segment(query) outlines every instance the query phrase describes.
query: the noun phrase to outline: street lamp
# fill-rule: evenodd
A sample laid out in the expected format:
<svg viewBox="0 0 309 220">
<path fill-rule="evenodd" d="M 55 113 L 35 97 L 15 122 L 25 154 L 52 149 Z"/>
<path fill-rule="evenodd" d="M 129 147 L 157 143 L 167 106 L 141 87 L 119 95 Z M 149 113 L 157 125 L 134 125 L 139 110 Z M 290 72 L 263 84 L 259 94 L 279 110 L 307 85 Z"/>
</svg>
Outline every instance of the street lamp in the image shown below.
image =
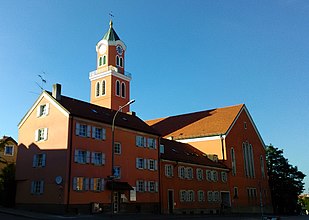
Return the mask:
<svg viewBox="0 0 309 220">
<path fill-rule="evenodd" d="M 115 121 L 117 114 L 125 107 L 135 102 L 134 98 L 124 105 L 119 107 L 119 108 L 114 115 L 112 122 L 112 160 L 111 175 L 110 177 L 112 182 L 111 199 L 111 207 L 112 215 L 114 212 L 114 184 L 113 184 L 115 176 L 114 175 L 114 148 L 115 140 L 114 142 Z"/>
</svg>

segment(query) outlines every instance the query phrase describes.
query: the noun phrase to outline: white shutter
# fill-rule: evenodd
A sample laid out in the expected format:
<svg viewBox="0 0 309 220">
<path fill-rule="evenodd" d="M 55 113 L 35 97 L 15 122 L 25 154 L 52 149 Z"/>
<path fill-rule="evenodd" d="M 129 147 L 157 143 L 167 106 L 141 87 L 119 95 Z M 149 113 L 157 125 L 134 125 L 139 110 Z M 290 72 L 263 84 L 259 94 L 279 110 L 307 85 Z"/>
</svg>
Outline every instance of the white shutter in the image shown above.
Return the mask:
<svg viewBox="0 0 309 220">
<path fill-rule="evenodd" d="M 158 170 L 158 161 L 156 160 L 154 160 L 154 170 Z"/>
<path fill-rule="evenodd" d="M 139 168 L 138 164 L 139 166 L 139 158 L 136 158 L 136 166 L 137 170 Z"/>
<path fill-rule="evenodd" d="M 105 155 L 106 154 L 102 153 L 102 164 L 105 164 Z"/>
<path fill-rule="evenodd" d="M 103 191 L 104 191 L 105 187 L 105 185 L 104 178 L 100 179 L 100 190 Z"/>
<path fill-rule="evenodd" d="M 87 125 L 87 137 L 91 137 L 91 126 L 89 125 Z"/>
<path fill-rule="evenodd" d="M 83 181 L 83 189 L 87 191 L 88 189 L 89 191 L 89 178 L 84 178 Z"/>
<path fill-rule="evenodd" d="M 37 157 L 36 153 L 33 157 L 33 167 L 36 167 L 37 165 Z"/>
<path fill-rule="evenodd" d="M 139 192 L 139 181 L 137 179 L 136 184 L 136 191 Z"/>
<path fill-rule="evenodd" d="M 48 128 L 44 128 L 44 140 L 47 140 L 48 136 Z"/>
<path fill-rule="evenodd" d="M 38 141 L 39 137 L 39 129 L 35 130 L 35 141 Z"/>
<path fill-rule="evenodd" d="M 155 192 L 158 192 L 158 182 L 155 182 Z"/>
<path fill-rule="evenodd" d="M 76 135 L 78 136 L 80 132 L 80 125 L 77 121 L 76 123 Z"/>
<path fill-rule="evenodd" d="M 39 117 L 40 117 L 41 108 L 40 104 L 37 108 L 37 112 L 36 116 Z"/>
<path fill-rule="evenodd" d="M 147 147 L 147 142 L 145 141 L 147 141 L 145 137 L 143 137 L 143 146 L 146 147 Z"/>
<path fill-rule="evenodd" d="M 93 165 L 95 162 L 95 152 L 91 152 L 91 160 L 90 160 Z"/>
<path fill-rule="evenodd" d="M 106 138 L 106 129 L 104 128 L 102 128 L 102 139 L 105 140 Z"/>
<path fill-rule="evenodd" d="M 147 159 L 143 159 L 144 166 L 142 167 L 145 169 L 147 169 Z"/>
<path fill-rule="evenodd" d="M 95 138 L 95 128 L 96 127 L 92 126 L 92 138 Z"/>
<path fill-rule="evenodd" d="M 147 187 L 147 181 L 144 181 L 144 192 L 147 192 L 148 188 Z"/>
<path fill-rule="evenodd" d="M 139 136 L 136 136 L 136 146 L 138 146 L 138 141 L 139 143 L 138 139 L 139 141 Z M 137 188 L 138 188 L 138 187 L 137 186 Z"/>
<path fill-rule="evenodd" d="M 50 104 L 48 103 L 46 103 L 46 113 L 45 111 L 46 115 L 45 113 L 46 116 L 49 114 Z"/>
<path fill-rule="evenodd" d="M 151 170 L 150 169 L 150 159 L 147 159 L 147 169 Z"/>
<path fill-rule="evenodd" d="M 46 153 L 43 153 L 42 156 L 42 167 L 45 167 L 46 163 Z"/>
<path fill-rule="evenodd" d="M 154 139 L 154 149 L 157 149 L 157 141 L 158 140 Z"/>
<path fill-rule="evenodd" d="M 44 180 L 40 181 L 40 194 L 43 194 L 44 188 L 44 181 L 42 181 Z"/>
<path fill-rule="evenodd" d="M 73 180 L 73 190 L 77 190 L 77 177 L 74 177 Z"/>
<path fill-rule="evenodd" d="M 79 154 L 79 150 L 75 149 L 74 160 L 74 162 L 79 162 L 79 157 L 78 159 Z"/>
<path fill-rule="evenodd" d="M 86 163 L 90 163 L 90 151 L 87 151 L 86 154 Z"/>
</svg>

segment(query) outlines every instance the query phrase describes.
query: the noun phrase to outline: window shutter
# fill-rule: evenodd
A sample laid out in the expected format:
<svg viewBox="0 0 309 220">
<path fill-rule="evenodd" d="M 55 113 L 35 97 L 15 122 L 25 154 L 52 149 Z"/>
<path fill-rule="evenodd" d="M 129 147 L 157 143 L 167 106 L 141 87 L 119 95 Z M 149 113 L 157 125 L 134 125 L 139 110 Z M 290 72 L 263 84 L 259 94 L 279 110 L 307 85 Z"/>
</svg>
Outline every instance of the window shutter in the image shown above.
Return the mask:
<svg viewBox="0 0 309 220">
<path fill-rule="evenodd" d="M 36 131 L 35 129 L 35 141 L 38 141 L 39 132 L 38 128 Z"/>
<path fill-rule="evenodd" d="M 158 192 L 158 182 L 155 182 L 155 192 Z"/>
<path fill-rule="evenodd" d="M 147 192 L 148 188 L 147 187 L 147 181 L 144 181 L 144 192 Z"/>
<path fill-rule="evenodd" d="M 158 170 L 158 161 L 156 159 L 154 162 L 154 169 L 157 170 Z"/>
<path fill-rule="evenodd" d="M 139 136 L 136 136 L 136 146 L 138 146 L 138 144 Z"/>
<path fill-rule="evenodd" d="M 150 159 L 147 159 L 147 169 L 151 170 L 150 169 Z"/>
<path fill-rule="evenodd" d="M 91 152 L 91 163 L 94 164 L 95 162 L 95 152 Z"/>
<path fill-rule="evenodd" d="M 139 192 L 139 181 L 137 179 L 136 184 L 136 191 Z"/>
<path fill-rule="evenodd" d="M 84 178 L 83 181 L 83 189 L 87 191 L 88 189 L 89 191 L 89 178 Z"/>
<path fill-rule="evenodd" d="M 43 153 L 42 156 L 42 167 L 45 167 L 46 163 L 46 153 Z"/>
<path fill-rule="evenodd" d="M 39 105 L 37 108 L 37 112 L 36 116 L 39 117 L 40 117 L 41 106 Z"/>
<path fill-rule="evenodd" d="M 73 180 L 73 190 L 77 190 L 77 177 L 74 177 Z"/>
<path fill-rule="evenodd" d="M 136 166 L 137 170 L 139 168 L 138 164 L 139 166 L 139 158 L 136 158 Z"/>
<path fill-rule="evenodd" d="M 89 125 L 87 125 L 87 137 L 91 137 L 91 126 Z"/>
<path fill-rule="evenodd" d="M 76 123 L 76 134 L 78 137 L 80 130 L 80 125 L 77 121 Z"/>
<path fill-rule="evenodd" d="M 96 127 L 92 126 L 92 138 L 95 138 L 95 128 Z M 87 129 L 88 129 L 88 128 L 87 127 Z"/>
<path fill-rule="evenodd" d="M 90 151 L 87 151 L 86 154 L 86 163 L 90 163 Z"/>
<path fill-rule="evenodd" d="M 46 103 L 46 115 L 50 114 L 49 113 L 50 105 L 49 103 Z"/>
<path fill-rule="evenodd" d="M 157 149 L 157 142 L 155 138 L 154 141 L 154 149 Z"/>
<path fill-rule="evenodd" d="M 31 183 L 31 194 L 32 194 L 36 193 L 34 191 L 35 186 L 35 182 L 33 180 Z"/>
<path fill-rule="evenodd" d="M 105 140 L 106 138 L 106 129 L 104 128 L 102 128 L 102 139 Z"/>
<path fill-rule="evenodd" d="M 92 190 L 93 192 L 94 188 L 94 178 L 90 178 L 90 190 Z"/>
<path fill-rule="evenodd" d="M 79 157 L 78 159 L 79 154 L 79 150 L 75 149 L 74 160 L 74 162 L 79 162 Z"/>
<path fill-rule="evenodd" d="M 43 194 L 44 188 L 44 181 L 42 181 L 44 180 L 40 181 L 40 194 Z"/>
<path fill-rule="evenodd" d="M 106 154 L 102 153 L 102 164 L 105 164 L 105 155 Z"/>
<path fill-rule="evenodd" d="M 146 139 L 147 138 L 143 137 L 143 145 L 146 149 L 147 146 Z"/>
<path fill-rule="evenodd" d="M 105 185 L 104 178 L 101 178 L 100 181 L 100 190 L 103 191 L 104 191 L 105 187 Z"/>
<path fill-rule="evenodd" d="M 33 167 L 36 167 L 37 165 L 37 157 L 36 153 L 33 157 Z"/>
<path fill-rule="evenodd" d="M 48 136 L 48 128 L 44 128 L 44 140 L 47 140 Z"/>
<path fill-rule="evenodd" d="M 147 159 L 143 159 L 144 164 L 143 168 L 146 169 L 147 169 Z"/>
</svg>

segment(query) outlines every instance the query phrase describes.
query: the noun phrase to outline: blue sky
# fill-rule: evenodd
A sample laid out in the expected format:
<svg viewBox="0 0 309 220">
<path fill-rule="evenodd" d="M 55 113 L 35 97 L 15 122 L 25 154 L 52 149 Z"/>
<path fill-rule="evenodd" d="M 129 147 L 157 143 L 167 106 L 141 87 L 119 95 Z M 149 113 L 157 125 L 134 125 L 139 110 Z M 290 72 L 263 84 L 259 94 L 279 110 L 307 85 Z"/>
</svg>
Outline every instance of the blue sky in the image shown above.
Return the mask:
<svg viewBox="0 0 309 220">
<path fill-rule="evenodd" d="M 270 143 L 284 150 L 284 155 L 305 174 L 309 175 L 308 151 L 309 147 L 309 52 L 309 0 L 262 0 L 258 1 L 236 0 L 173 0 L 169 1 L 159 0 L 154 1 L 136 0 L 94 0 L 90 1 L 68 0 L 16 0 L 8 1 L 0 0 L 0 74 L 1 78 L 0 95 L 1 102 L 0 127 L 0 136 L 9 135 L 18 138 L 18 123 L 37 98 L 40 90 L 36 83 L 40 83 L 39 74 L 44 76 L 48 82 L 43 87 L 50 91 L 53 83 L 61 83 L 63 94 L 89 102 L 90 92 L 89 72 L 96 69 L 96 57 L 95 46 L 107 30 L 111 11 L 114 15 L 114 29 L 127 46 L 125 66 L 128 72 L 132 73 L 131 95 L 136 101 L 131 108 L 143 119 L 149 119 L 244 103 L 246 104 L 266 144 Z M 306 193 L 309 189 L 309 176 L 306 180 Z"/>
</svg>

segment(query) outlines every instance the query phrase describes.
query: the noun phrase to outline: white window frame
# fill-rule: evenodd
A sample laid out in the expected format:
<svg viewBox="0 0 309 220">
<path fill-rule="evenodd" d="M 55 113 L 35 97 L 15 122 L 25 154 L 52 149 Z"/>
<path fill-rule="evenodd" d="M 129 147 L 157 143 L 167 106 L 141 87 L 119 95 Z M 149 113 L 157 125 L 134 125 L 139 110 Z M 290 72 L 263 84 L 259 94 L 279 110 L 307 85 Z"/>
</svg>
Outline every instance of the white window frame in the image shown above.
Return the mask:
<svg viewBox="0 0 309 220">
<path fill-rule="evenodd" d="M 194 202 L 195 200 L 195 194 L 193 190 L 188 190 L 187 193 L 187 202 Z"/>
<path fill-rule="evenodd" d="M 35 154 L 33 157 L 33 167 L 37 168 L 40 167 L 45 167 L 46 165 L 46 155 L 45 153 L 41 153 L 39 154 Z"/>
<path fill-rule="evenodd" d="M 197 195 L 198 193 L 198 201 L 200 202 L 204 202 L 205 200 L 205 192 L 202 190 L 198 190 Z"/>
<path fill-rule="evenodd" d="M 37 142 L 46 141 L 48 138 L 48 128 L 40 128 L 36 130 L 35 133 L 35 141 Z"/>
<path fill-rule="evenodd" d="M 101 152 L 91 152 L 91 163 L 95 165 L 100 166 L 105 164 L 105 154 Z"/>
<path fill-rule="evenodd" d="M 154 138 L 148 138 L 147 141 L 148 148 L 152 149 L 156 149 L 157 147 L 156 148 L 157 143 L 156 145 L 156 139 Z"/>
<path fill-rule="evenodd" d="M 90 151 L 85 150 L 81 149 L 76 149 L 75 151 L 74 162 L 81 164 L 88 164 L 90 163 L 90 159 L 91 155 L 90 156 Z"/>
<path fill-rule="evenodd" d="M 122 151 L 121 147 L 122 149 L 122 147 L 120 142 L 115 142 L 114 145 L 114 152 L 116 155 L 120 155 Z"/>
<path fill-rule="evenodd" d="M 178 177 L 182 179 L 185 179 L 186 175 L 185 169 L 186 170 L 184 166 L 179 166 L 178 169 Z"/>
<path fill-rule="evenodd" d="M 143 158 L 136 158 L 136 168 L 139 169 L 147 169 L 147 160 Z"/>
<path fill-rule="evenodd" d="M 173 165 L 170 164 L 166 164 L 165 167 L 165 176 L 169 177 L 173 177 Z"/>
<path fill-rule="evenodd" d="M 139 192 L 145 192 L 145 181 L 143 180 L 137 180 L 136 183 L 136 191 Z"/>
<path fill-rule="evenodd" d="M 114 174 L 113 173 L 114 177 L 116 179 L 120 179 L 121 177 L 121 167 L 119 166 L 115 166 L 114 169 Z M 119 170 L 118 174 L 120 175 L 116 176 L 118 175 L 115 175 L 117 173 L 116 170 Z"/>
<path fill-rule="evenodd" d="M 83 123 L 83 124 L 76 122 L 76 130 L 75 134 L 78 136 L 83 137 L 90 137 L 91 135 L 91 126 Z"/>
<path fill-rule="evenodd" d="M 210 170 L 206 170 L 206 177 L 207 181 L 212 181 L 212 171 Z"/>
<path fill-rule="evenodd" d="M 192 167 L 188 167 L 185 169 L 186 177 L 186 178 L 190 180 L 194 178 L 193 169 Z"/>
<path fill-rule="evenodd" d="M 106 138 L 106 129 L 104 128 L 92 126 L 92 138 L 99 140 L 105 140 Z"/>
<path fill-rule="evenodd" d="M 179 193 L 179 198 L 180 202 L 186 202 L 187 200 L 187 191 L 185 190 L 180 190 Z"/>
<path fill-rule="evenodd" d="M 14 145 L 6 145 L 4 148 L 4 155 L 7 156 L 14 156 Z M 9 153 L 8 154 L 8 149 L 11 149 Z"/>
<path fill-rule="evenodd" d="M 218 171 L 213 170 L 212 173 L 212 180 L 213 182 L 217 182 L 218 180 Z"/>
<path fill-rule="evenodd" d="M 141 147 L 146 147 L 147 146 L 146 143 L 146 138 L 143 136 L 141 136 L 137 135 L 136 138 L 136 146 Z"/>
<path fill-rule="evenodd" d="M 197 168 L 196 171 L 196 176 L 197 180 L 201 181 L 202 179 L 203 181 L 203 169 L 199 168 Z"/>
<path fill-rule="evenodd" d="M 43 180 L 39 180 L 37 181 L 32 181 L 31 184 L 31 194 L 36 195 L 42 195 L 44 192 L 44 182 Z"/>
<path fill-rule="evenodd" d="M 148 169 L 153 171 L 157 170 L 157 165 L 158 167 L 157 163 L 158 165 L 157 160 L 152 159 L 148 159 Z"/>
<path fill-rule="evenodd" d="M 222 182 L 226 183 L 227 182 L 227 178 L 228 178 L 227 172 L 223 171 L 221 173 L 221 178 Z"/>
<path fill-rule="evenodd" d="M 42 104 L 38 106 L 37 111 L 37 117 L 41 117 L 46 116 L 49 114 L 50 104 L 48 103 L 44 103 L 46 104 Z"/>
<path fill-rule="evenodd" d="M 208 191 L 207 194 L 207 201 L 209 202 L 213 202 L 214 198 L 213 200 L 214 195 L 213 197 L 213 192 L 212 191 Z"/>
</svg>

